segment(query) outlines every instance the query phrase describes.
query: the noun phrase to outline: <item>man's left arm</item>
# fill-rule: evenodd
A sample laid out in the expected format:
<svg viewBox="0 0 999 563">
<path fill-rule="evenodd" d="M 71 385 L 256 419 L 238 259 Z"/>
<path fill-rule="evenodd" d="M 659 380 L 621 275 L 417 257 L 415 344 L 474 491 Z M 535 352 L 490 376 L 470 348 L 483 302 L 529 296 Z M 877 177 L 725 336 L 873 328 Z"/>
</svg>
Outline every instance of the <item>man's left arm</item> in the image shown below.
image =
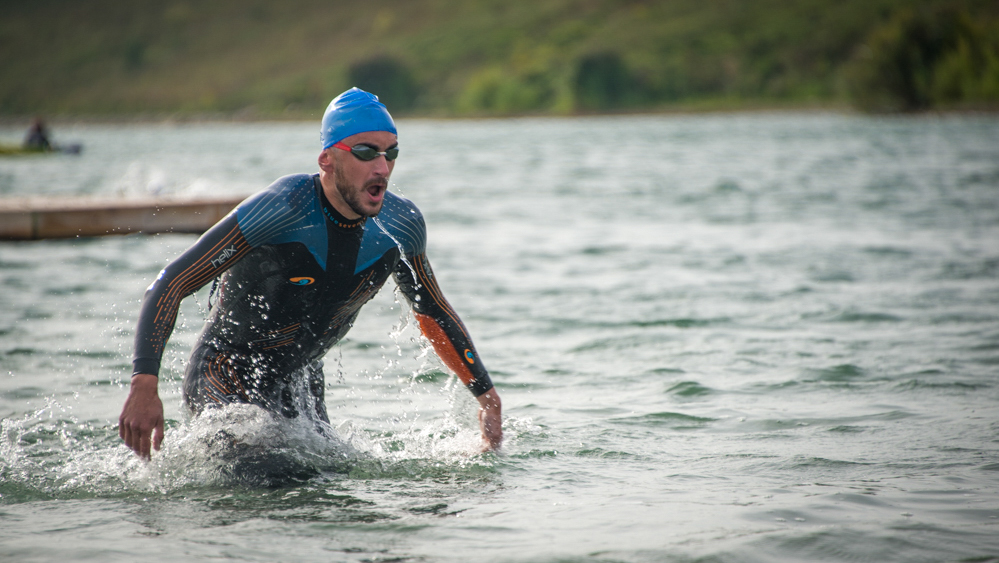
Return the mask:
<svg viewBox="0 0 999 563">
<path fill-rule="evenodd" d="M 498 450 L 503 440 L 501 424 L 502 407 L 500 399 L 463 323 L 441 292 L 425 254 L 421 254 L 401 261 L 395 273 L 395 280 L 412 306 L 414 314 L 423 334 L 432 344 L 437 354 L 448 368 L 452 370 L 477 399 L 480 406 L 478 416 L 484 442 L 488 449 Z"/>
</svg>

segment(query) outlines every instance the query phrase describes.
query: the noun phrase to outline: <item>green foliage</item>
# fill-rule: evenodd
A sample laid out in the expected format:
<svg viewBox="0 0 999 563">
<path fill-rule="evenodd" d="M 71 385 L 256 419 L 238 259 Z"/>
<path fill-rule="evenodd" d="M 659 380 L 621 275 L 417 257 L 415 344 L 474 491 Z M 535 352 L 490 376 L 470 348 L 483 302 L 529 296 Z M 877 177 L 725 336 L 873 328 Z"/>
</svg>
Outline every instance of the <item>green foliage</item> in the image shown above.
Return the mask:
<svg viewBox="0 0 999 563">
<path fill-rule="evenodd" d="M 353 63 L 349 68 L 348 79 L 351 84 L 379 96 L 380 100 L 395 111 L 405 112 L 413 108 L 419 93 L 418 87 L 409 69 L 400 61 L 387 55 L 382 55 Z"/>
<path fill-rule="evenodd" d="M 467 83 L 457 102 L 458 111 L 467 114 L 509 114 L 533 112 L 546 108 L 550 103 L 552 92 L 551 88 L 542 75 L 519 76 L 498 67 L 490 67 L 475 74 Z"/>
<path fill-rule="evenodd" d="M 354 85 L 377 93 L 395 112 L 439 115 L 495 115 L 791 105 L 808 104 L 836 105 L 850 99 L 871 110 L 907 110 L 968 105 L 996 108 L 999 85 L 999 5 L 993 0 L 591 0 L 512 2 L 508 0 L 381 0 L 377 5 L 319 0 L 216 0 L 210 3 L 187 0 L 40 0 L 0 4 L 0 116 L 43 114 L 129 115 L 198 114 L 315 119 L 333 96 Z"/>
<path fill-rule="evenodd" d="M 487 66 L 476 71 L 465 81 L 454 106 L 460 114 L 481 115 L 485 114 L 498 115 L 553 112 L 564 113 L 572 106 L 568 100 L 560 71 L 560 59 L 548 45 L 534 46 L 520 39 L 509 50 L 509 55 L 503 63 Z"/>
<path fill-rule="evenodd" d="M 984 25 L 977 23 L 965 10 L 948 6 L 931 10 L 905 10 L 898 12 L 892 20 L 872 32 L 847 70 L 851 93 L 858 106 L 869 111 L 915 111 L 938 107 L 999 102 L 999 28 L 994 20 Z"/>
<path fill-rule="evenodd" d="M 129 71 L 137 71 L 143 67 L 145 60 L 146 45 L 140 39 L 134 39 L 125 44 L 123 54 L 124 68 Z"/>
<path fill-rule="evenodd" d="M 573 91 L 578 107 L 585 109 L 605 110 L 624 106 L 627 102 L 635 100 L 639 96 L 637 85 L 619 55 L 611 51 L 604 51 L 583 56 L 578 62 L 573 82 Z"/>
</svg>

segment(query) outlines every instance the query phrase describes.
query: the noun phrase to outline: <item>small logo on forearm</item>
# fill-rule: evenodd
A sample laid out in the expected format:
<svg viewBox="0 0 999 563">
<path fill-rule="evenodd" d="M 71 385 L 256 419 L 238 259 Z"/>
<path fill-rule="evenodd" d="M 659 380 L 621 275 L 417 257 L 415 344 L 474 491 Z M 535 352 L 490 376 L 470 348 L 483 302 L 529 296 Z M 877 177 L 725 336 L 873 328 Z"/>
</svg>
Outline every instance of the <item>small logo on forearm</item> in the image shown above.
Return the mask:
<svg viewBox="0 0 999 563">
<path fill-rule="evenodd" d="M 223 250 L 217 257 L 211 260 L 212 265 L 216 268 L 221 267 L 230 257 L 236 253 L 236 248 L 234 244 L 228 248 Z"/>
<path fill-rule="evenodd" d="M 470 364 L 474 364 L 475 362 L 474 356 L 470 349 L 465 349 L 464 353 L 466 361 Z"/>
</svg>

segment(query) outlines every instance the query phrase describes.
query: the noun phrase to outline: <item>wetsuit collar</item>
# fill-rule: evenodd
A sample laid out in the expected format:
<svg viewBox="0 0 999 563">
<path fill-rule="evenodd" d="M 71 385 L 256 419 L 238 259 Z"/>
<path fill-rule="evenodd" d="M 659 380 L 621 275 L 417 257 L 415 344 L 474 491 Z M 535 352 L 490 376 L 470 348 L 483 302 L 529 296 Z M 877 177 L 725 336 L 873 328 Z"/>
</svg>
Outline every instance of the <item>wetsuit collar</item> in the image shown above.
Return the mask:
<svg viewBox="0 0 999 563">
<path fill-rule="evenodd" d="M 321 202 L 323 213 L 327 220 L 332 223 L 337 227 L 347 230 L 359 228 L 365 221 L 366 217 L 361 217 L 357 219 L 347 219 L 339 212 L 334 208 L 325 195 L 317 174 L 315 177 L 315 183 Z"/>
</svg>

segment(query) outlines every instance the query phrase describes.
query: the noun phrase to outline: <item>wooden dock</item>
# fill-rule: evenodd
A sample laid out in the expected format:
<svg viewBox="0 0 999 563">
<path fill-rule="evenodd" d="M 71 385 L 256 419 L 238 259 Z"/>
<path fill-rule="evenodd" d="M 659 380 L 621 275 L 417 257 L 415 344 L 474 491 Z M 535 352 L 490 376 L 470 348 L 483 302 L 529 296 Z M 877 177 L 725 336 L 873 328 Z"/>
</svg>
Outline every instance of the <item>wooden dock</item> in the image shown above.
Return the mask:
<svg viewBox="0 0 999 563">
<path fill-rule="evenodd" d="M 132 233 L 202 233 L 230 212 L 246 196 L 229 196 L 210 198 L 124 198 L 54 197 L 0 198 L 0 240 L 31 240 L 59 238 L 91 237 Z"/>
</svg>

